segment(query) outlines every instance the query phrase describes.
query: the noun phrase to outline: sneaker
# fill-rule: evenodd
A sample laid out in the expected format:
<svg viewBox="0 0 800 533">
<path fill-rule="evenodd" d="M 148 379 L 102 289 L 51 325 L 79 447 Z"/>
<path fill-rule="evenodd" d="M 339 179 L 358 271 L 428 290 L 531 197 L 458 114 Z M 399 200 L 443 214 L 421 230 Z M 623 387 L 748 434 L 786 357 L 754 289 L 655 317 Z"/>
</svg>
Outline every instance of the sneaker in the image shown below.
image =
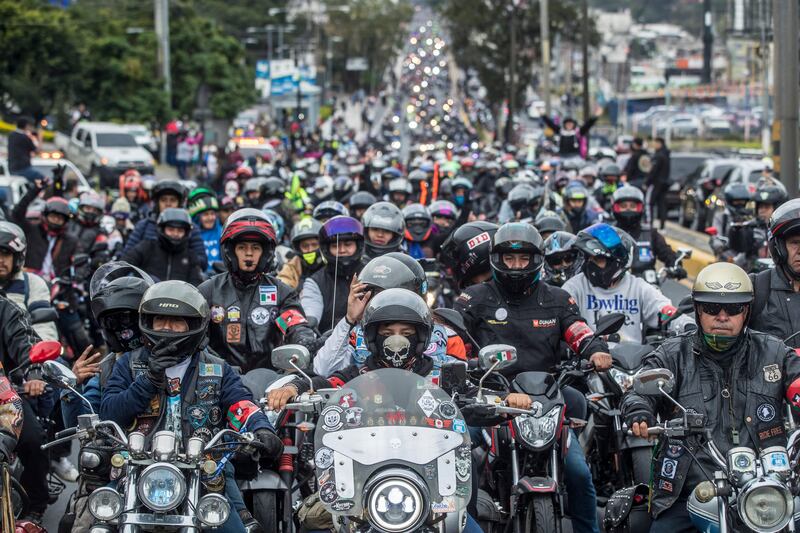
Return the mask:
<svg viewBox="0 0 800 533">
<path fill-rule="evenodd" d="M 239 511 L 239 515 L 245 527 L 245 533 L 265 533 L 263 528 L 259 522 L 252 515 L 249 510 L 245 509 Z"/>
<path fill-rule="evenodd" d="M 79 476 L 79 472 L 69 459 L 65 457 L 59 458 L 61 459 L 51 461 L 51 469 L 54 474 L 64 481 L 69 482 L 76 482 Z"/>
</svg>

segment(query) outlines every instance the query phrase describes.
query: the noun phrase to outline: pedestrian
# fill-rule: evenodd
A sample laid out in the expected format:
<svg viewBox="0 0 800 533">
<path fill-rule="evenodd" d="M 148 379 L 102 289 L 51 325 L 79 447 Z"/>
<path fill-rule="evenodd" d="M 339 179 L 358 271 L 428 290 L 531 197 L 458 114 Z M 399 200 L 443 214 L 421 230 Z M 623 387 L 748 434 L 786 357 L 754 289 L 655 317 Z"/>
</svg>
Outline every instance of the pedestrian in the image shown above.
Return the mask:
<svg viewBox="0 0 800 533">
<path fill-rule="evenodd" d="M 187 170 L 191 162 L 193 154 L 194 148 L 191 142 L 191 138 L 187 132 L 182 132 L 178 135 L 176 157 L 176 164 L 178 173 L 181 180 L 187 180 L 188 178 Z"/>
<path fill-rule="evenodd" d="M 39 171 L 32 167 L 31 162 L 32 154 L 38 151 L 41 141 L 41 134 L 35 130 L 30 120 L 26 117 L 22 117 L 17 120 L 16 130 L 9 135 L 8 140 L 8 169 L 11 174 L 23 176 L 31 183 L 37 180 L 43 180 L 44 176 Z"/>
<path fill-rule="evenodd" d="M 651 166 L 650 156 L 645 149 L 643 138 L 637 137 L 631 141 L 631 154 L 624 168 L 623 173 L 626 182 L 630 185 L 637 187 L 641 189 L 643 186 L 646 178 Z"/>
<path fill-rule="evenodd" d="M 664 230 L 667 215 L 666 194 L 669 187 L 670 165 L 670 152 L 664 139 L 660 137 L 657 137 L 653 140 L 655 151 L 652 157 L 652 167 L 645 181 L 645 185 L 647 189 L 648 207 L 649 214 L 648 219 L 651 227 L 655 227 L 654 221 L 655 217 L 655 208 L 658 207 L 658 216 L 660 220 L 660 229 Z"/>
</svg>

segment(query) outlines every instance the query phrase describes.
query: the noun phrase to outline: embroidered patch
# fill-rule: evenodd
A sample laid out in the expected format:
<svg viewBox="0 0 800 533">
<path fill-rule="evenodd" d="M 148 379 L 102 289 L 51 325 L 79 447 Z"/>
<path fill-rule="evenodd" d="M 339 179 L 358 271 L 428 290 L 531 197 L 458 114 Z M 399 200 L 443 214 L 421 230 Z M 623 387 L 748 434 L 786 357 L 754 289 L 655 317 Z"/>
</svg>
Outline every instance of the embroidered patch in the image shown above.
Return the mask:
<svg viewBox="0 0 800 533">
<path fill-rule="evenodd" d="M 763 367 L 763 372 L 765 381 L 772 383 L 777 382 L 781 380 L 782 374 L 778 364 L 771 364 Z"/>
<path fill-rule="evenodd" d="M 774 406 L 768 403 L 763 403 L 758 406 L 756 414 L 759 420 L 763 422 L 768 422 L 772 421 L 775 417 L 776 413 Z"/>
<path fill-rule="evenodd" d="M 273 285 L 266 286 L 262 284 L 259 288 L 259 301 L 260 305 L 277 305 L 278 301 L 277 294 L 277 287 Z"/>
<path fill-rule="evenodd" d="M 674 479 L 676 472 L 678 463 L 676 460 L 665 458 L 662 464 L 661 477 L 669 479 Z"/>
</svg>

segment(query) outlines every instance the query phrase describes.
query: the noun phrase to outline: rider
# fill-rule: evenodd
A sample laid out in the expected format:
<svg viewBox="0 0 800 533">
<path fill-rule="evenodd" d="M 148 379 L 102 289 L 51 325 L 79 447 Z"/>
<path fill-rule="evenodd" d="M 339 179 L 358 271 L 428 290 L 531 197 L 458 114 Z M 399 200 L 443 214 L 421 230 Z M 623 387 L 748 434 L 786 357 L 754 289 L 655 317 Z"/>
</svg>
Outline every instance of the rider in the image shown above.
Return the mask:
<svg viewBox="0 0 800 533">
<path fill-rule="evenodd" d="M 543 281 L 557 287 L 562 287 L 566 281 L 575 276 L 582 269 L 583 259 L 579 251 L 575 246 L 577 238 L 574 234 L 564 231 L 555 231 L 544 240 L 544 274 Z"/>
<path fill-rule="evenodd" d="M 351 215 L 358 220 L 361 221 L 364 213 L 369 207 L 377 202 L 377 200 L 375 196 L 369 192 L 365 191 L 359 191 L 350 196 L 348 204 Z"/>
<path fill-rule="evenodd" d="M 485 221 L 473 221 L 457 228 L 443 244 L 440 256 L 443 265 L 450 270 L 458 288 L 462 289 L 491 279 L 490 256 L 491 240 L 498 228 L 496 224 Z"/>
<path fill-rule="evenodd" d="M 581 182 L 572 182 L 564 189 L 564 209 L 571 227 L 573 231 L 578 232 L 593 224 L 599 220 L 599 213 L 589 205 L 589 193 Z"/>
<path fill-rule="evenodd" d="M 365 234 L 365 256 L 372 258 L 388 253 L 401 250 L 405 228 L 405 222 L 401 210 L 396 206 L 388 202 L 378 202 L 369 207 L 364 213 L 362 218 Z"/>
<path fill-rule="evenodd" d="M 351 217 L 337 216 L 324 223 L 319 233 L 320 250 L 325 264 L 324 268 L 320 269 L 305 280 L 301 294 L 301 303 L 308 319 L 322 331 L 332 328 L 345 315 L 347 306 L 347 295 L 353 277 L 363 266 L 362 259 L 364 248 L 364 232 L 361 223 Z"/>
<path fill-rule="evenodd" d="M 769 225 L 769 248 L 775 267 L 751 276 L 755 291 L 755 295 L 751 313 L 750 326 L 755 329 L 773 335 L 779 339 L 785 340 L 796 331 L 800 331 L 800 314 L 795 311 L 800 298 L 800 231 L 800 199 L 792 199 L 778 207 L 772 215 Z M 800 336 L 796 336 L 786 343 L 792 347 L 800 347 Z"/>
<path fill-rule="evenodd" d="M 682 279 L 686 277 L 686 270 L 680 265 L 675 265 L 677 255 L 672 249 L 657 229 L 642 224 L 644 213 L 644 195 L 640 189 L 630 186 L 622 186 L 615 191 L 612 198 L 612 213 L 618 227 L 630 235 L 635 241 L 631 271 L 634 275 L 638 275 L 647 270 L 655 270 L 656 258 L 668 266 L 668 271 L 677 279 Z"/>
<path fill-rule="evenodd" d="M 249 403 L 256 412 L 248 419 L 248 429 L 264 447 L 262 457 L 277 458 L 284 447 L 264 414 L 252 402 L 252 394 L 244 387 L 239 376 L 228 363 L 212 354 L 206 347 L 208 326 L 211 313 L 205 299 L 195 287 L 180 281 L 168 281 L 152 285 L 143 295 L 139 310 L 139 327 L 144 338 L 145 347 L 125 354 L 117 360 L 102 396 L 100 415 L 102 419 L 115 421 L 123 427 L 134 428 L 148 436 L 161 429 L 176 433 L 184 448 L 189 437 L 199 437 L 207 442 L 215 433 L 224 428 L 229 407 L 239 402 Z M 246 530 L 239 514 L 233 513 L 220 530 L 233 532 Z M 191 421 L 188 414 L 197 407 L 207 414 L 201 422 Z M 226 467 L 226 493 L 233 488 L 233 467 Z"/>
<path fill-rule="evenodd" d="M 222 225 L 219 219 L 219 203 L 213 192 L 205 187 L 198 187 L 189 194 L 188 211 L 193 220 L 194 227 L 198 228 L 205 247 L 206 257 L 209 264 L 207 273 L 213 273 L 213 263 L 221 260 L 219 241 L 222 229 Z"/>
<path fill-rule="evenodd" d="M 493 235 L 490 258 L 493 280 L 469 287 L 456 300 L 455 309 L 463 315 L 466 328 L 482 347 L 499 342 L 516 346 L 521 358 L 511 367 L 502 372 L 509 377 L 528 370 L 548 371 L 560 363 L 562 339 L 577 354 L 589 359 L 598 371 L 610 368 L 611 360 L 605 341 L 594 336 L 592 331 L 581 317 L 573 299 L 564 290 L 540 282 L 541 270 L 544 262 L 542 238 L 534 227 L 525 223 L 506 223 Z M 577 532 L 597 532 L 596 513 L 596 496 L 590 472 L 580 446 L 570 446 L 566 457 L 565 476 L 569 495 L 573 528 Z M 569 413 L 576 418 L 586 419 L 585 400 L 581 392 L 566 386 L 563 390 Z"/>
<path fill-rule="evenodd" d="M 45 281 L 35 273 L 23 271 L 27 248 L 27 239 L 25 234 L 19 226 L 10 222 L 0 221 L 0 293 L 29 313 L 37 309 L 50 307 L 50 291 Z M 51 321 L 34 325 L 33 328 L 42 340 L 59 340 L 59 335 L 55 323 Z"/>
<path fill-rule="evenodd" d="M 277 274 L 277 278 L 296 290 L 306 279 L 324 266 L 322 254 L 320 250 L 319 233 L 322 227 L 321 223 L 315 219 L 307 217 L 295 223 L 291 230 L 290 239 L 292 251 L 289 255 L 287 261 Z"/>
<path fill-rule="evenodd" d="M 757 450 L 786 445 L 783 401 L 800 408 L 800 359 L 778 339 L 748 327 L 753 299 L 753 287 L 746 273 L 738 266 L 727 263 L 714 263 L 704 268 L 697 276 L 692 291 L 698 327 L 697 331 L 670 338 L 644 359 L 643 369 L 666 368 L 676 377 L 670 396 L 690 412 L 705 416 L 705 427 L 724 457 L 732 447 L 745 447 Z M 693 436 L 663 439 L 654 460 L 650 509 L 654 519 L 650 533 L 695 531 L 686 508 L 689 493 L 719 467 L 703 451 L 703 437 Z M 658 414 L 663 422 L 673 418 L 676 412 L 674 404 L 662 397 L 644 397 L 630 390 L 623 399 L 621 407 L 627 424 L 636 436 L 647 437 L 647 428 L 655 425 Z"/>
<path fill-rule="evenodd" d="M 619 166 L 613 163 L 609 163 L 600 168 L 599 176 L 603 184 L 594 191 L 594 197 L 601 208 L 606 211 L 609 211 L 611 207 L 613 194 L 618 189 L 621 172 Z"/>
<path fill-rule="evenodd" d="M 193 226 L 190 216 L 185 209 L 173 208 L 168 208 L 161 211 L 158 218 L 158 237 L 156 241 L 144 240 L 122 254 L 122 260 L 140 268 L 160 281 L 173 280 L 181 280 L 197 285 L 203 281 L 202 267 L 194 253 L 187 249 Z"/>
<path fill-rule="evenodd" d="M 158 215 L 167 208 L 181 208 L 185 202 L 186 192 L 184 187 L 178 181 L 166 180 L 157 182 L 152 190 L 151 195 L 153 199 L 153 209 L 147 217 L 139 221 L 128 238 L 122 253 L 128 252 L 142 240 L 158 241 Z M 194 228 L 189 236 L 188 247 L 200 262 L 201 270 L 205 271 L 208 267 L 208 263 L 205 246 L 197 228 Z"/>
<path fill-rule="evenodd" d="M 626 320 L 619 333 L 622 340 L 639 343 L 643 342 L 646 328 L 655 328 L 668 319 L 677 311 L 669 299 L 650 283 L 630 273 L 634 241 L 628 234 L 618 228 L 600 222 L 578 233 L 575 246 L 584 256 L 582 273 L 569 279 L 563 287 L 575 300 L 581 315 L 592 328 L 601 316 L 614 312 L 625 313 Z M 688 318 L 676 319 L 676 325 L 686 323 Z"/>
<path fill-rule="evenodd" d="M 78 242 L 78 252 L 89 253 L 95 244 L 105 242 L 109 239 L 100 226 L 100 221 L 103 216 L 105 209 L 105 204 L 101 197 L 93 192 L 85 192 L 79 196 L 77 217 L 69 221 L 68 225 L 67 232 L 75 237 Z"/>
<path fill-rule="evenodd" d="M 276 244 L 275 233 L 266 216 L 260 211 L 246 207 L 233 213 L 226 222 L 221 239 L 222 255 L 227 271 L 217 275 L 201 284 L 199 289 L 208 302 L 211 314 L 210 347 L 231 364 L 242 368 L 243 373 L 258 367 L 269 366 L 269 355 L 272 348 L 284 342 L 303 344 L 310 348 L 314 346 L 315 334 L 308 326 L 297 295 L 292 289 L 269 274 Z"/>
<path fill-rule="evenodd" d="M 427 207 L 418 203 L 412 203 L 403 208 L 402 212 L 406 226 L 405 235 L 405 240 L 409 255 L 416 259 L 421 259 L 427 257 L 434 257 L 438 249 L 434 235 L 438 233 L 438 229 L 434 226 L 432 217 Z"/>
</svg>

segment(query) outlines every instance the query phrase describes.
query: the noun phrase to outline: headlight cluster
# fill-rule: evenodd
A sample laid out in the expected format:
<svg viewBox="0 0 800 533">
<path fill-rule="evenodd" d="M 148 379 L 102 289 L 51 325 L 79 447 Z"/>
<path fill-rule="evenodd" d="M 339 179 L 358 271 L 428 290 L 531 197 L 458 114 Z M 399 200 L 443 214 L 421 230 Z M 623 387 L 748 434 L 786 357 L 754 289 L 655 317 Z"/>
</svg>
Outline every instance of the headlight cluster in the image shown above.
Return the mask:
<svg viewBox="0 0 800 533">
<path fill-rule="evenodd" d="M 408 478 L 391 476 L 380 480 L 369 489 L 366 496 L 366 506 L 370 524 L 376 529 L 385 533 L 393 533 L 416 530 L 427 517 L 427 503 L 424 490 L 420 484 Z"/>
<path fill-rule="evenodd" d="M 167 512 L 173 510 L 183 501 L 186 494 L 186 483 L 183 475 L 177 467 L 167 463 L 156 463 L 145 468 L 137 484 L 138 497 L 147 507 L 156 512 Z"/>
<path fill-rule="evenodd" d="M 740 517 L 749 529 L 766 533 L 771 533 L 783 530 L 792 518 L 794 509 L 793 500 L 788 488 L 782 484 L 772 480 L 762 478 L 749 482 L 740 493 L 738 504 Z"/>
<path fill-rule="evenodd" d="M 514 428 L 521 439 L 523 443 L 533 448 L 540 448 L 550 444 L 555 437 L 560 420 L 562 407 L 558 405 L 552 408 L 549 412 L 540 417 L 536 417 L 528 415 L 521 415 L 514 418 Z"/>
<path fill-rule="evenodd" d="M 91 514 L 97 519 L 103 521 L 113 520 L 123 511 L 123 500 L 121 495 L 114 489 L 107 487 L 101 487 L 92 492 L 88 499 L 88 508 Z"/>
</svg>

